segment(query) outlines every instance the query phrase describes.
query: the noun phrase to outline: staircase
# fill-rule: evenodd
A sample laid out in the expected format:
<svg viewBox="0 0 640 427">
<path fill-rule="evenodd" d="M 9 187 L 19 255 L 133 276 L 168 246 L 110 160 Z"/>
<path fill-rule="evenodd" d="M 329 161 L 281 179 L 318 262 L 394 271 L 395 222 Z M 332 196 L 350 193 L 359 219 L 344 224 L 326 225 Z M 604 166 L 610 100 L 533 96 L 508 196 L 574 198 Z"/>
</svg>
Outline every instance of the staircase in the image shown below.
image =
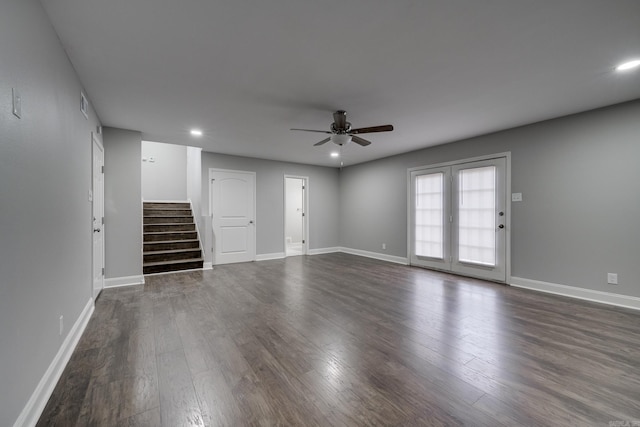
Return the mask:
<svg viewBox="0 0 640 427">
<path fill-rule="evenodd" d="M 143 273 L 147 274 L 195 269 L 201 269 L 203 265 L 202 250 L 190 203 L 143 202 Z"/>
</svg>

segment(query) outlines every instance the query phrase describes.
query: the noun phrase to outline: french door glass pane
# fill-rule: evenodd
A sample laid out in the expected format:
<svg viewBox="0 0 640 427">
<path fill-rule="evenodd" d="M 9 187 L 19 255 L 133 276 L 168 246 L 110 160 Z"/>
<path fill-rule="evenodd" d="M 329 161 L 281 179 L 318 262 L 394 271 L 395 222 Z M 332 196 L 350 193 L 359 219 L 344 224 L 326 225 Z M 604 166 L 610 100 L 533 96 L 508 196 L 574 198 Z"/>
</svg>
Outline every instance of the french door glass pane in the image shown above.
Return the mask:
<svg viewBox="0 0 640 427">
<path fill-rule="evenodd" d="M 459 187 L 458 255 L 459 261 L 490 266 L 496 266 L 496 225 L 495 221 L 496 181 L 496 166 L 491 166 L 460 170 Z"/>
<path fill-rule="evenodd" d="M 432 174 L 416 176 L 415 183 L 415 255 L 420 256 L 442 259 L 444 255 L 443 225 L 444 209 L 443 211 L 444 185 L 444 173 L 436 173 Z"/>
</svg>

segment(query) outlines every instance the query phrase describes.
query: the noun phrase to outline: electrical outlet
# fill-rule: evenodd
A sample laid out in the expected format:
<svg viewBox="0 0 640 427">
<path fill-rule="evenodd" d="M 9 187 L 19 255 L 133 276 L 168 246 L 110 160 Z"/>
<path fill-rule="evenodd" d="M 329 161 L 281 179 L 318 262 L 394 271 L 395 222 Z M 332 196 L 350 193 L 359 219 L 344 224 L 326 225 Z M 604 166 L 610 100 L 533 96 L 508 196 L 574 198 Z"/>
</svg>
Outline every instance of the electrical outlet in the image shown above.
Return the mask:
<svg viewBox="0 0 640 427">
<path fill-rule="evenodd" d="M 386 243 L 382 243 L 382 249 L 385 250 L 386 250 Z"/>
<path fill-rule="evenodd" d="M 64 321 L 63 316 L 62 314 L 59 318 L 59 335 L 62 336 L 64 329 Z"/>
<path fill-rule="evenodd" d="M 523 200 L 522 193 L 512 193 L 512 202 L 519 202 Z"/>
<path fill-rule="evenodd" d="M 617 273 L 607 273 L 607 283 L 610 284 L 617 285 L 618 283 L 618 277 Z"/>
</svg>

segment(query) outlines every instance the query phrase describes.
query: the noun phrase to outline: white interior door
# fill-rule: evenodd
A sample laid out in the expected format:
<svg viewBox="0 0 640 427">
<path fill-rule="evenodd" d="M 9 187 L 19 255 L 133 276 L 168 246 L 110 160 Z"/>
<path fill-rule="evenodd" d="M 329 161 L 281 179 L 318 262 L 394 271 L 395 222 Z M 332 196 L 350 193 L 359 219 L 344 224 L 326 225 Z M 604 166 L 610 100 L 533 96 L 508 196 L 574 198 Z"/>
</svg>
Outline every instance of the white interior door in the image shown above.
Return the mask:
<svg viewBox="0 0 640 427">
<path fill-rule="evenodd" d="M 104 173 L 103 169 L 104 163 L 104 150 L 102 144 L 92 135 L 92 214 L 93 218 L 92 222 L 93 234 L 92 254 L 93 264 L 93 282 L 92 286 L 94 301 L 104 287 Z"/>
<path fill-rule="evenodd" d="M 507 261 L 506 158 L 501 157 L 412 171 L 410 175 L 411 184 L 410 253 L 411 264 L 502 282 L 506 281 Z"/>
<path fill-rule="evenodd" d="M 210 209 L 212 221 L 213 237 L 213 264 L 222 264 L 255 261 L 255 173 L 251 172 L 219 170 L 210 169 L 210 198 L 211 202 Z"/>
</svg>

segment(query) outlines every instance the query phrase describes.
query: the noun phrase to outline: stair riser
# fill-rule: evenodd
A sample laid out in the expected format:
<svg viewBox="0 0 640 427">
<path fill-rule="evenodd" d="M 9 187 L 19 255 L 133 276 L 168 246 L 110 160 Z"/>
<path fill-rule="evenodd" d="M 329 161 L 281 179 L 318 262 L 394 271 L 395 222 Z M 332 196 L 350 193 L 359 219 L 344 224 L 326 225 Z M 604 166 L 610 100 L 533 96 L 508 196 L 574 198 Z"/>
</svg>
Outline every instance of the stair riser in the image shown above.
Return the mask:
<svg viewBox="0 0 640 427">
<path fill-rule="evenodd" d="M 143 215 L 146 216 L 192 216 L 191 209 L 177 210 L 171 210 L 151 209 L 143 208 Z"/>
<path fill-rule="evenodd" d="M 144 242 L 162 241 L 179 240 L 186 240 L 197 239 L 197 234 L 194 230 L 193 232 L 181 232 L 153 235 L 155 234 L 144 234 Z"/>
<path fill-rule="evenodd" d="M 201 258 L 202 255 L 200 249 L 192 251 L 172 253 L 168 253 L 158 254 L 148 253 L 144 254 L 144 262 L 158 262 L 163 261 L 184 260 L 196 258 Z"/>
<path fill-rule="evenodd" d="M 145 225 L 150 224 L 155 224 L 178 223 L 193 223 L 194 221 L 192 216 L 163 216 L 159 217 L 143 217 L 143 221 Z"/>
<path fill-rule="evenodd" d="M 147 267 L 143 267 L 143 274 L 149 274 L 165 272 L 185 270 L 196 269 L 202 269 L 203 265 L 203 261 L 199 261 L 195 262 L 187 262 L 179 264 L 161 265 Z"/>
<path fill-rule="evenodd" d="M 161 203 L 147 202 L 143 202 L 143 209 L 185 209 L 190 210 L 190 203 Z"/>
<path fill-rule="evenodd" d="M 183 249 L 199 249 L 199 242 L 196 240 L 193 241 L 185 242 L 172 242 L 152 243 L 148 243 L 150 242 L 144 244 L 144 252 L 158 251 L 162 250 Z"/>
<path fill-rule="evenodd" d="M 144 225 L 144 232 L 155 232 L 172 231 L 170 232 L 177 231 L 195 231 L 195 224 L 150 224 L 148 225 Z"/>
</svg>

